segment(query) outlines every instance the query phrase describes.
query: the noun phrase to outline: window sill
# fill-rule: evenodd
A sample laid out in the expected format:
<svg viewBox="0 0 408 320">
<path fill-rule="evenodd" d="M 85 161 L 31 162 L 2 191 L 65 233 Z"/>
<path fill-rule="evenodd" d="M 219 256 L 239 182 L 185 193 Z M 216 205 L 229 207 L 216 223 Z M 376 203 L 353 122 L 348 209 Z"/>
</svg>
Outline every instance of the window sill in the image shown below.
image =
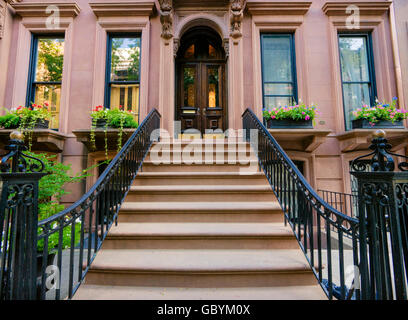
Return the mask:
<svg viewBox="0 0 408 320">
<path fill-rule="evenodd" d="M 64 148 L 65 141 L 68 137 L 66 135 L 51 129 L 34 129 L 32 139 L 32 151 L 38 151 L 56 153 L 61 153 Z M 8 143 L 10 139 L 9 137 L 11 132 L 15 131 L 15 129 L 2 129 L 0 132 L 0 148 L 3 149 Z M 27 137 L 26 139 L 26 146 L 27 144 Z"/>
<path fill-rule="evenodd" d="M 348 152 L 364 150 L 368 150 L 371 143 L 372 138 L 373 134 L 377 129 L 355 129 L 348 131 L 335 136 L 339 140 L 341 152 Z M 392 150 L 395 151 L 408 146 L 408 131 L 405 129 L 383 129 L 387 135 L 386 137 L 388 141 L 392 146 Z"/>
<path fill-rule="evenodd" d="M 93 144 L 91 141 L 91 129 L 82 129 L 80 130 L 74 130 L 73 133 L 76 137 L 77 141 L 83 143 L 87 149 L 89 153 L 101 151 L 105 151 L 105 129 L 95 129 L 95 141 L 96 149 L 93 148 Z M 117 143 L 118 139 L 119 129 L 107 129 L 108 149 L 110 151 L 116 151 L 118 145 Z M 125 143 L 129 139 L 136 129 L 123 129 L 122 142 L 122 147 Z"/>
<path fill-rule="evenodd" d="M 328 130 L 310 129 L 267 129 L 272 135 L 275 138 L 285 151 L 295 151 L 312 152 L 316 150 L 322 143 L 324 143 L 327 137 L 332 131 Z"/>
</svg>

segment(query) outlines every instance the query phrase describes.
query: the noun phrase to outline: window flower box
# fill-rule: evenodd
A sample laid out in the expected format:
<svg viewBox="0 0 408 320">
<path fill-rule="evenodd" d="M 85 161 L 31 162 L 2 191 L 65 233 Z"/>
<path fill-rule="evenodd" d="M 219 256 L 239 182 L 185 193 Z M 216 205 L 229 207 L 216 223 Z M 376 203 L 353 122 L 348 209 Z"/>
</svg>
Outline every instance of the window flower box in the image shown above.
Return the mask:
<svg viewBox="0 0 408 320">
<path fill-rule="evenodd" d="M 285 119 L 281 120 L 273 119 L 268 119 L 267 122 L 267 128 L 271 129 L 280 128 L 284 129 L 303 128 L 313 128 L 313 122 L 311 119 L 307 120 L 299 120 Z"/>
<path fill-rule="evenodd" d="M 381 120 L 375 123 L 370 123 L 370 121 L 366 119 L 358 119 L 352 121 L 352 129 L 382 129 L 404 129 L 404 125 L 402 120 L 400 121 L 396 121 L 394 122 L 386 120 Z"/>
<path fill-rule="evenodd" d="M 352 120 L 352 129 L 365 129 L 380 128 L 403 129 L 404 127 L 403 120 L 408 119 L 408 114 L 406 110 L 398 109 L 397 106 L 397 99 L 398 98 L 394 97 L 392 103 L 380 103 L 377 99 L 375 106 L 371 107 L 367 105 L 363 105 L 363 107 L 351 112 L 353 117 L 354 115 L 354 120 Z"/>
<path fill-rule="evenodd" d="M 31 106 L 27 107 L 20 106 L 14 109 L 8 110 L 6 115 L 0 117 L 0 126 L 5 129 L 16 129 L 18 128 L 22 130 L 43 129 L 49 129 L 49 121 L 51 114 L 48 109 L 48 102 L 43 105 L 45 106 L 33 104 Z"/>
<path fill-rule="evenodd" d="M 108 149 L 108 135 L 107 133 L 108 129 L 118 129 L 117 149 L 118 151 L 122 148 L 123 144 L 123 130 L 131 128 L 131 129 L 135 129 L 138 127 L 138 123 L 135 120 L 132 112 L 124 110 L 123 106 L 119 106 L 119 109 L 108 109 L 101 105 L 92 109 L 91 116 L 92 118 L 90 139 L 93 146 L 91 150 L 96 150 L 96 144 L 95 137 L 96 139 L 95 128 L 103 129 L 105 136 L 105 152 L 107 157 Z"/>
<path fill-rule="evenodd" d="M 307 106 L 303 103 L 292 106 L 288 106 L 275 108 L 264 109 L 263 113 L 264 119 L 267 125 L 267 128 L 272 129 L 277 128 L 288 129 L 305 128 L 309 129 L 313 128 L 313 122 L 315 117 L 317 113 L 316 107 L 313 103 L 311 106 Z"/>
</svg>

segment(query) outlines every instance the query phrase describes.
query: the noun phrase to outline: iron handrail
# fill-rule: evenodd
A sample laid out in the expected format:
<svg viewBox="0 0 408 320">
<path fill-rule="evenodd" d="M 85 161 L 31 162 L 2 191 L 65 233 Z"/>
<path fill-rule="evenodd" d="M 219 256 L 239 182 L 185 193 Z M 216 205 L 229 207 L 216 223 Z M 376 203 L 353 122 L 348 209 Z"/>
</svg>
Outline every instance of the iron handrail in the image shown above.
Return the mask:
<svg viewBox="0 0 408 320">
<path fill-rule="evenodd" d="M 334 191 L 318 189 L 322 196 L 323 200 L 337 210 L 348 216 L 353 217 L 358 217 L 358 195 L 355 193 L 345 193 Z"/>
<path fill-rule="evenodd" d="M 160 120 L 161 116 L 157 110 L 153 109 L 135 131 L 97 180 L 95 184 L 76 202 L 61 212 L 38 223 L 39 230 L 38 239 L 39 247 L 42 246 L 40 273 L 41 279 L 38 285 L 38 299 L 51 299 L 72 298 L 84 279 L 111 226 L 116 222 L 120 208 L 152 144 L 159 136 L 154 138 L 151 133 L 160 128 Z M 57 249 L 51 255 L 55 254 L 57 261 L 56 265 L 59 278 L 56 285 L 49 289 L 46 282 L 49 275 L 48 269 L 49 265 L 48 259 L 50 255 L 48 248 L 52 241 L 58 241 Z M 61 275 L 65 270 L 68 274 L 68 280 L 61 284 Z M 69 253 L 69 257 L 62 255 L 65 248 Z M 46 292 L 55 289 L 55 296 Z"/>
<path fill-rule="evenodd" d="M 345 299 L 350 298 L 350 293 L 354 289 L 346 287 L 345 259 L 354 266 L 359 266 L 358 237 L 359 220 L 344 214 L 336 209 L 321 198 L 308 182 L 276 140 L 256 116 L 250 108 L 243 113 L 243 126 L 246 140 L 250 142 L 258 156 L 260 168 L 264 171 L 269 182 L 283 210 L 285 218 L 285 223 L 289 223 L 315 275 L 324 291 L 329 298 Z M 359 299 L 359 290 L 355 289 L 353 299 Z M 338 251 L 338 261 L 332 258 L 334 251 Z M 331 231 L 334 227 L 337 232 L 333 237 Z M 336 287 L 335 282 L 341 283 Z M 326 263 L 322 264 L 324 258 Z M 253 141 L 256 136 L 257 141 Z"/>
</svg>

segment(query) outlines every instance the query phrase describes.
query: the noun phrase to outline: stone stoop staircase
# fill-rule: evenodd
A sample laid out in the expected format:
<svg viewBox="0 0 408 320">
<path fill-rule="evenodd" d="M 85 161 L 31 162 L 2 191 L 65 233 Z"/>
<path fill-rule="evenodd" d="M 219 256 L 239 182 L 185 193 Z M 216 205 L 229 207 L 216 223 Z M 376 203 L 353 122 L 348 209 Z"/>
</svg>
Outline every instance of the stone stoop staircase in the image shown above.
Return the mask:
<svg viewBox="0 0 408 320">
<path fill-rule="evenodd" d="M 234 164 L 154 164 L 151 150 L 143 165 L 143 172 L 139 173 L 119 213 L 118 226 L 113 226 L 74 299 L 110 299 L 114 300 L 137 299 L 145 300 L 176 299 L 212 300 L 227 299 L 326 299 L 325 294 L 318 284 L 290 228 L 285 226 L 283 214 L 266 178 L 259 170 L 256 158 L 247 143 L 239 143 L 232 147 L 223 140 L 217 141 L 218 145 L 213 153 L 215 159 L 228 159 L 228 148 L 237 149 L 232 153 L 242 160 Z M 163 153 L 174 157 L 174 145 L 163 146 Z M 248 158 L 247 164 L 239 163 Z"/>
</svg>

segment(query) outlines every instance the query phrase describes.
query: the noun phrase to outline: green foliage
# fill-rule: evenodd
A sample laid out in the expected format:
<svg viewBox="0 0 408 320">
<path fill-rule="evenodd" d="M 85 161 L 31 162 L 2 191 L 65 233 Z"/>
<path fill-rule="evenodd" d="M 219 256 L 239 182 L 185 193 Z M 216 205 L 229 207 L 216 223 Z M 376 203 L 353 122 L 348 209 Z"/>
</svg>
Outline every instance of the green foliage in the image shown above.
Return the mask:
<svg viewBox="0 0 408 320">
<path fill-rule="evenodd" d="M 138 127 L 138 123 L 134 120 L 134 118 L 132 114 L 118 109 L 112 109 L 114 110 L 109 110 L 107 114 L 108 125 L 111 127 L 116 128 L 136 128 Z"/>
<path fill-rule="evenodd" d="M 273 119 L 279 120 L 283 120 L 288 119 L 298 121 L 303 121 L 314 120 L 317 114 L 317 108 L 313 103 L 311 106 L 307 106 L 303 103 L 299 104 L 292 106 L 288 106 L 269 109 L 263 109 L 263 115 L 266 120 Z"/>
<path fill-rule="evenodd" d="M 92 121 L 90 139 L 93 146 L 96 150 L 95 141 L 95 135 L 96 121 L 100 119 L 106 120 L 107 124 L 104 131 L 105 133 L 105 152 L 106 158 L 108 153 L 107 138 L 107 127 L 117 128 L 119 129 L 117 147 L 118 152 L 122 148 L 123 134 L 123 128 L 138 128 L 138 123 L 134 120 L 133 113 L 122 110 L 123 106 L 120 106 L 120 109 L 107 109 L 102 106 L 96 106 L 91 113 Z"/>
<path fill-rule="evenodd" d="M 371 125 L 374 126 L 376 122 L 383 121 L 391 121 L 392 123 L 403 120 L 408 118 L 408 114 L 406 110 L 401 109 L 397 109 L 397 98 L 395 97 L 391 103 L 381 103 L 377 100 L 375 106 L 371 107 L 367 105 L 363 105 L 363 107 L 351 112 L 355 120 L 359 119 L 363 119 L 368 120 Z"/>
<path fill-rule="evenodd" d="M 8 112 L 6 115 L 2 116 L 0 116 L 0 127 L 5 128 L 3 129 L 17 128 L 19 125 L 20 121 L 20 117 L 14 113 Z"/>
<path fill-rule="evenodd" d="M 32 144 L 32 136 L 34 128 L 38 121 L 42 121 L 47 120 L 51 118 L 51 114 L 48 108 L 47 102 L 44 106 L 35 104 L 32 104 L 28 107 L 20 106 L 7 112 L 5 116 L 0 117 L 0 126 L 6 128 L 13 128 L 13 126 L 18 125 L 19 130 L 26 136 L 28 136 L 28 140 L 29 150 L 31 150 Z"/>
<path fill-rule="evenodd" d="M 39 221 L 47 219 L 64 210 L 64 205 L 60 205 L 61 197 L 70 193 L 64 189 L 67 184 L 79 182 L 89 176 L 90 176 L 90 170 L 94 169 L 97 165 L 82 171 L 74 175 L 71 171 L 71 165 L 65 165 L 57 161 L 56 160 L 56 156 L 51 156 L 43 153 L 37 154 L 30 152 L 26 152 L 27 155 L 40 159 L 44 164 L 44 172 L 49 174 L 40 179 L 39 184 L 39 204 L 38 208 L 39 212 Z M 59 245 L 59 231 L 49 236 L 48 251 L 49 253 L 53 253 Z M 71 226 L 66 226 L 63 231 L 63 242 L 62 247 L 63 249 L 71 247 Z M 75 228 L 75 245 L 79 241 L 80 223 L 77 221 Z M 38 242 L 38 251 L 42 251 L 44 247 L 44 241 L 43 239 Z M 35 162 L 34 160 L 29 160 L 29 164 Z M 38 230 L 40 235 L 41 230 Z"/>
</svg>

